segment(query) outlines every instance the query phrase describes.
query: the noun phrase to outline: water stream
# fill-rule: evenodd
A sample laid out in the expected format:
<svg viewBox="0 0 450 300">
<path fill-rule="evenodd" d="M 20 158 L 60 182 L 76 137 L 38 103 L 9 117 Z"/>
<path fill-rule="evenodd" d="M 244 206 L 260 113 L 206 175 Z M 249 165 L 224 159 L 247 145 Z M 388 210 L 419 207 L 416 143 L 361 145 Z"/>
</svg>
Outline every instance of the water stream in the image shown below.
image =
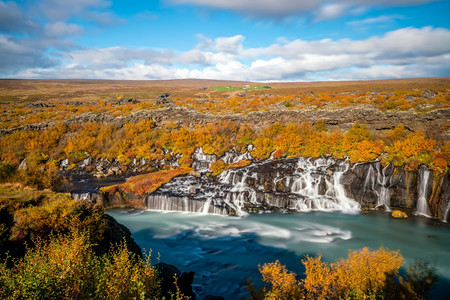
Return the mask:
<svg viewBox="0 0 450 300">
<path fill-rule="evenodd" d="M 143 248 L 153 250 L 153 263 L 157 262 L 158 252 L 162 261 L 176 265 L 182 271 L 195 271 L 194 288 L 200 299 L 209 294 L 225 296 L 226 299 L 240 299 L 247 296 L 244 280 L 252 277 L 255 284 L 259 282 L 258 264 L 279 260 L 291 270 L 299 274 L 303 272 L 301 258 L 306 254 L 315 255 L 321 252 L 326 261 L 331 262 L 342 257 L 346 257 L 349 249 L 360 249 L 366 246 L 373 250 L 383 246 L 392 250 L 400 250 L 407 263 L 413 263 L 416 258 L 426 259 L 438 267 L 442 279 L 432 295 L 432 299 L 441 299 L 448 294 L 450 283 L 450 225 L 433 221 L 427 218 L 411 217 L 405 220 L 392 219 L 386 212 L 371 212 L 367 214 L 351 214 L 318 212 L 287 214 L 251 214 L 244 218 L 197 213 L 164 212 L 127 210 L 115 210 L 107 212 L 130 229 L 137 243 Z"/>
<path fill-rule="evenodd" d="M 418 194 L 417 205 L 416 214 L 419 215 L 430 217 L 428 208 L 427 199 L 428 184 L 429 180 L 430 170 L 423 166 L 419 169 L 419 175 Z"/>
</svg>

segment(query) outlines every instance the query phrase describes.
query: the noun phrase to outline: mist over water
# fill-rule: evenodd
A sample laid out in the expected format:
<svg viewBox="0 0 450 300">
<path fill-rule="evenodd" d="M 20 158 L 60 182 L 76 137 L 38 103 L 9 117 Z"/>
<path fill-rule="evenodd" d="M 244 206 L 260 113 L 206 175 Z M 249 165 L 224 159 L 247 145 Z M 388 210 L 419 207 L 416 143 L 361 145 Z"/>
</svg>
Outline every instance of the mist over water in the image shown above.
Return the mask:
<svg viewBox="0 0 450 300">
<path fill-rule="evenodd" d="M 243 218 L 205 214 L 127 210 L 114 210 L 107 213 L 129 228 L 139 246 L 147 250 L 152 249 L 153 253 L 152 258 L 153 264 L 157 263 L 158 252 L 162 262 L 176 265 L 182 271 L 195 271 L 194 288 L 200 299 L 209 294 L 223 296 L 227 299 L 239 299 L 248 295 L 246 291 L 244 281 L 249 278 L 259 285 L 258 264 L 278 260 L 290 270 L 300 274 L 304 273 L 301 261 L 305 254 L 314 255 L 322 253 L 325 261 L 331 262 L 347 256 L 349 249 L 355 250 L 366 246 L 373 250 L 383 246 L 391 250 L 400 250 L 407 263 L 414 263 L 415 259 L 425 259 L 438 267 L 442 279 L 432 298 L 448 294 L 450 275 L 450 225 L 443 223 L 437 223 L 425 218 L 415 217 L 404 220 L 392 219 L 387 213 L 373 212 L 364 215 L 320 212 L 288 214 L 251 214 Z"/>
</svg>

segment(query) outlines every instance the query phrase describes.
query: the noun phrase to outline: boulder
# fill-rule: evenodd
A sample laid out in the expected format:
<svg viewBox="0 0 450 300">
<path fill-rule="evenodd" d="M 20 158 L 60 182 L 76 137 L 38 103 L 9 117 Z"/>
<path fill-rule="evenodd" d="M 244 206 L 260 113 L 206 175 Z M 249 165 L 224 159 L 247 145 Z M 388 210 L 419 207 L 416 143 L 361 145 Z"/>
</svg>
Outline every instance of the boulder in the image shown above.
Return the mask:
<svg viewBox="0 0 450 300">
<path fill-rule="evenodd" d="M 404 219 L 408 218 L 408 215 L 406 213 L 399 210 L 394 210 L 391 215 L 392 215 L 393 218 L 398 219 Z"/>
</svg>

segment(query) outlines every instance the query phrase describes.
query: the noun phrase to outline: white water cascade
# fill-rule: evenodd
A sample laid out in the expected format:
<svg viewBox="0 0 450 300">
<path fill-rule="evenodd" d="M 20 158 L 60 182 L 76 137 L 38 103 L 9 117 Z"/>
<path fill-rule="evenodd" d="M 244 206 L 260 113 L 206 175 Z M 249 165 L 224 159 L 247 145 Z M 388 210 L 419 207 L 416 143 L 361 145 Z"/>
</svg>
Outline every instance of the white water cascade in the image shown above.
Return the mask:
<svg viewBox="0 0 450 300">
<path fill-rule="evenodd" d="M 85 192 L 81 193 L 71 193 L 71 197 L 75 200 L 82 201 L 87 201 L 93 203 L 97 200 L 97 193 Z"/>
<path fill-rule="evenodd" d="M 210 171 L 210 167 L 212 163 L 216 161 L 217 159 L 216 155 L 209 155 L 204 153 L 202 147 L 198 148 L 197 148 L 192 156 L 193 161 L 192 166 L 193 169 L 200 172 L 206 172 Z"/>
<path fill-rule="evenodd" d="M 240 216 L 246 216 L 248 212 L 297 211 L 339 211 L 354 213 L 359 211 L 360 205 L 354 200 L 347 197 L 341 179 L 345 171 L 349 169 L 350 164 L 343 160 L 336 161 L 330 158 L 311 159 L 297 158 L 291 158 L 280 160 L 269 160 L 252 164 L 245 167 L 226 170 L 216 178 L 188 175 L 176 177 L 170 182 L 162 186 L 155 192 L 147 196 L 146 205 L 150 210 L 183 211 L 203 213 L 228 214 Z"/>
<path fill-rule="evenodd" d="M 241 171 L 239 170 L 231 170 L 223 172 L 219 177 L 219 182 L 225 184 L 231 184 L 233 185 L 230 191 L 226 195 L 225 200 L 224 198 L 225 203 L 235 210 L 235 211 L 238 216 L 245 216 L 246 214 L 242 209 L 245 205 L 246 201 L 256 205 L 259 204 L 257 200 L 257 194 L 256 190 L 250 187 L 247 183 L 248 178 L 255 180 L 257 180 L 257 173 L 251 173 L 249 169 L 245 169 Z M 238 172 L 242 172 L 242 174 L 238 174 Z"/>
<path fill-rule="evenodd" d="M 430 217 L 427 201 L 427 196 L 428 186 L 430 171 L 426 166 L 421 166 L 419 170 L 419 175 L 418 194 L 417 205 L 415 214 L 423 216 Z"/>
<path fill-rule="evenodd" d="M 446 210 L 444 214 L 444 219 L 442 221 L 447 223 L 448 221 L 450 210 L 450 201 L 447 206 Z"/>
<path fill-rule="evenodd" d="M 343 186 L 340 182 L 342 175 L 348 168 L 349 164 L 344 161 L 336 162 L 332 159 L 318 159 L 313 162 L 309 159 L 299 158 L 297 172 L 293 174 L 298 176 L 293 182 L 291 192 L 300 196 L 295 205 L 296 210 L 303 211 L 319 210 L 321 211 L 336 210 L 348 212 L 355 212 L 359 211 L 360 205 L 355 201 L 345 195 L 345 191 Z M 334 172 L 329 176 L 330 166 L 334 166 Z"/>
<path fill-rule="evenodd" d="M 376 194 L 377 192 L 378 199 L 376 207 L 383 207 L 386 211 L 390 211 L 390 203 L 391 193 L 389 189 L 391 186 L 390 181 L 390 177 L 392 174 L 394 165 L 391 163 L 382 169 L 380 163 L 376 164 L 377 172 L 377 182 L 380 187 L 379 191 L 375 190 Z"/>
<path fill-rule="evenodd" d="M 225 153 L 224 154 L 221 158 L 225 163 L 236 163 L 242 160 L 252 160 L 253 158 L 250 153 L 250 151 L 254 149 L 251 145 L 249 145 L 246 152 L 242 153 L 235 149 L 234 147 Z"/>
<path fill-rule="evenodd" d="M 363 186 L 364 190 L 375 190 L 375 186 L 376 182 L 375 172 L 374 168 L 372 164 L 370 164 L 368 170 Z"/>
<path fill-rule="evenodd" d="M 146 205 L 150 210 L 165 211 L 178 211 L 198 213 L 225 214 L 226 214 L 226 210 L 222 207 L 212 205 L 213 199 L 210 198 L 205 201 L 195 200 L 197 199 L 192 199 L 186 196 L 182 197 L 174 197 L 162 194 L 148 195 L 146 201 Z"/>
</svg>

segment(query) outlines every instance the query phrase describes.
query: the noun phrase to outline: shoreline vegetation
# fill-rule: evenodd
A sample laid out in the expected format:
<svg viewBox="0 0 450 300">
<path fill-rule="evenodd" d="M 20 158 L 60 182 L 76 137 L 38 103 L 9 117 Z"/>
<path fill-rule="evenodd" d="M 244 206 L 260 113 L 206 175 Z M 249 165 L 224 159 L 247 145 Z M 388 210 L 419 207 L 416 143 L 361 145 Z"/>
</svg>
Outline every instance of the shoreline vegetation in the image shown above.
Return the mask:
<svg viewBox="0 0 450 300">
<path fill-rule="evenodd" d="M 164 296 L 183 300 L 191 291 L 179 282 L 166 290 L 157 269 L 149 265 L 149 257 L 142 258 L 140 248 L 135 244 L 126 228 L 105 216 L 103 209 L 83 201 L 74 201 L 69 195 L 55 192 L 63 190 L 68 181 L 60 174 L 73 170 L 88 160 L 115 160 L 118 164 L 118 172 L 126 173 L 136 160 L 163 161 L 176 159 L 179 165 L 175 167 L 167 165 L 143 170 L 151 175 L 139 175 L 120 185 L 102 188 L 107 191 L 119 188 L 134 193 L 150 193 L 176 176 L 192 172 L 193 155 L 200 146 L 204 154 L 220 156 L 233 148 L 239 153 L 249 151 L 255 159 L 332 156 L 337 159 L 347 157 L 351 163 L 379 160 L 383 166 L 392 163 L 407 170 L 416 170 L 422 164 L 428 166 L 436 177 L 448 173 L 450 162 L 449 120 L 450 102 L 450 78 L 435 78 L 368 82 L 316 83 L 279 83 L 263 84 L 189 80 L 148 82 L 132 81 L 70 80 L 0 80 L 0 217 L 0 297 L 9 299 L 38 298 L 58 299 L 89 298 L 107 299 L 120 298 L 158 299 Z M 416 264 L 404 275 L 398 276 L 403 258 L 399 252 L 381 248 L 373 251 L 366 248 L 348 253 L 348 258 L 329 264 L 322 261 L 320 256 L 303 258 L 306 271 L 302 277 L 289 271 L 277 261 L 258 266 L 266 286 L 259 291 L 249 282 L 249 293 L 252 299 L 370 299 L 389 298 L 422 299 L 437 280 L 435 269 L 427 264 Z M 345 109 L 359 117 L 359 107 L 369 120 L 368 112 L 404 116 L 394 120 L 375 119 L 368 123 L 316 118 L 323 113 Z M 251 161 L 243 160 L 233 164 L 217 162 L 210 166 L 215 176 L 230 168 L 247 166 Z M 313 122 L 291 117 L 292 111 L 315 115 Z M 410 117 L 428 121 L 403 124 Z M 266 118 L 272 114 L 287 116 L 281 120 Z M 437 120 L 427 117 L 431 113 L 441 117 Z M 264 113 L 262 122 L 254 113 Z M 93 167 L 88 172 L 92 175 L 99 172 Z M 199 115 L 208 117 L 202 120 L 196 119 Z M 180 111 L 184 114 L 169 114 Z"/>
</svg>

